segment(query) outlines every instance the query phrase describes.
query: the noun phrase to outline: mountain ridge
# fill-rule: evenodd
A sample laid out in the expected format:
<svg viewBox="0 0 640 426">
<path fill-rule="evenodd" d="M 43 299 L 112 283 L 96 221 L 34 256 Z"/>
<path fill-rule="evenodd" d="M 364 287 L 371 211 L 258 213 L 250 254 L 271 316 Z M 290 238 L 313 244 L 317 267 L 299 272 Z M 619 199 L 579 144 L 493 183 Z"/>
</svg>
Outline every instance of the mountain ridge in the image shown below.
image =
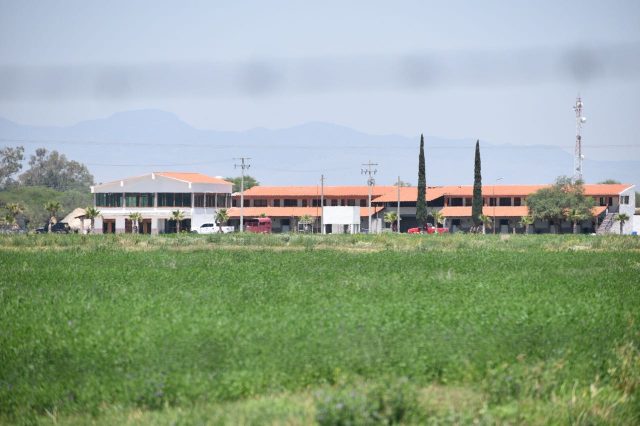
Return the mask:
<svg viewBox="0 0 640 426">
<path fill-rule="evenodd" d="M 216 130 L 195 128 L 173 113 L 156 109 L 140 109 L 118 112 L 107 117 L 82 121 L 69 126 L 36 126 L 19 124 L 0 116 L 0 140 L 3 146 L 24 145 L 28 155 L 40 146 L 63 153 L 68 157 L 86 164 L 99 183 L 154 171 L 159 168 L 227 176 L 239 174 L 233 166 L 237 157 L 251 157 L 249 174 L 255 176 L 262 184 L 277 185 L 315 184 L 323 173 L 333 185 L 365 184 L 365 180 L 360 173 L 361 164 L 370 160 L 379 164 L 376 177 L 379 184 L 392 184 L 400 174 L 401 179 L 415 184 L 417 180 L 417 158 L 419 135 L 412 137 L 394 134 L 371 134 L 345 126 L 318 121 L 311 121 L 284 128 L 272 129 L 258 127 L 240 131 Z M 573 168 L 573 156 L 560 147 L 548 145 L 519 145 L 511 143 L 497 144 L 481 139 L 483 182 L 488 185 L 500 178 L 503 183 L 550 183 L 559 175 L 570 175 Z M 425 135 L 428 184 L 466 184 L 473 181 L 473 148 L 477 138 L 446 138 Z M 587 159 L 584 164 L 586 182 L 596 182 L 610 178 L 629 183 L 640 184 L 640 160 L 602 161 Z"/>
</svg>

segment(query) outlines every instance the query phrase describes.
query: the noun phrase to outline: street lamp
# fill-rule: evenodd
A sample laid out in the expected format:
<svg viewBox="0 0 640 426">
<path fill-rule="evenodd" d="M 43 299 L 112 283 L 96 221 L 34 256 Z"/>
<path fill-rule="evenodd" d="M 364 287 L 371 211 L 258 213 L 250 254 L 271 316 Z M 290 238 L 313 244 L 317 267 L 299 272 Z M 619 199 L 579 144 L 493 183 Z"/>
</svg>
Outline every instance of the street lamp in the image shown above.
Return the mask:
<svg viewBox="0 0 640 426">
<path fill-rule="evenodd" d="M 492 197 L 494 201 L 493 210 L 493 233 L 495 236 L 496 232 L 496 220 L 495 209 L 497 204 L 497 200 L 495 196 L 495 187 L 498 181 L 502 181 L 503 177 L 500 177 L 496 179 L 496 180 L 493 187 L 493 192 Z"/>
</svg>

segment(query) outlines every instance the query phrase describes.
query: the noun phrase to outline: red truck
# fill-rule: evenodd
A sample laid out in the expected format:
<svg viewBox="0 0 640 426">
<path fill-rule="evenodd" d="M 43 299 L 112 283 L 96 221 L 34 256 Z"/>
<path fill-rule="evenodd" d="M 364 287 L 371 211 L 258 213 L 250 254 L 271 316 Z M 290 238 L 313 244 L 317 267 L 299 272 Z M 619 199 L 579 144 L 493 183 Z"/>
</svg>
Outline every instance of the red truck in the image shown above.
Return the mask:
<svg viewBox="0 0 640 426">
<path fill-rule="evenodd" d="M 449 233 L 449 228 L 443 227 L 436 228 L 430 223 L 426 223 L 422 229 L 418 227 L 408 229 L 407 233 L 412 234 L 419 234 L 423 233 L 430 234 L 439 233 L 437 234 Z"/>
<path fill-rule="evenodd" d="M 253 233 L 272 233 L 272 222 L 270 218 L 256 218 L 248 221 L 245 227 L 246 232 Z"/>
</svg>

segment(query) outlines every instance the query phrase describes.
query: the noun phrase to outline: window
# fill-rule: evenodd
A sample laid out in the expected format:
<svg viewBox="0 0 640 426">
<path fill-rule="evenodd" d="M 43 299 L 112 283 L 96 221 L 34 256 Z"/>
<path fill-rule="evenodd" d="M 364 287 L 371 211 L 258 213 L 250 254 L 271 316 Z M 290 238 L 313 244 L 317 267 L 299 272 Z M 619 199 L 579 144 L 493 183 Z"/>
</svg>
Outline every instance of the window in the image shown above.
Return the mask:
<svg viewBox="0 0 640 426">
<path fill-rule="evenodd" d="M 265 199 L 254 199 L 253 202 L 253 206 L 256 207 L 267 207 L 267 200 Z"/>
<path fill-rule="evenodd" d="M 331 202 L 331 206 L 338 206 L 338 201 L 340 201 L 336 199 L 332 199 Z"/>
<path fill-rule="evenodd" d="M 308 205 L 308 201 L 307 199 L 303 199 L 302 202 L 302 207 L 307 207 Z"/>
<path fill-rule="evenodd" d="M 356 204 L 356 200 L 354 199 L 348 199 L 347 202 L 347 206 L 355 206 Z"/>
<path fill-rule="evenodd" d="M 297 207 L 298 204 L 296 199 L 284 199 L 283 207 Z"/>
<path fill-rule="evenodd" d="M 199 207 L 201 208 L 205 206 L 205 195 L 203 194 L 194 194 L 194 207 Z"/>
<path fill-rule="evenodd" d="M 501 197 L 499 200 L 499 205 L 502 206 L 511 206 L 511 198 L 509 197 Z"/>
<path fill-rule="evenodd" d="M 628 205 L 629 203 L 629 196 L 621 196 L 620 199 L 620 204 L 624 205 Z"/>
<path fill-rule="evenodd" d="M 465 198 L 465 205 L 467 206 L 471 206 L 472 204 L 472 198 Z"/>
<path fill-rule="evenodd" d="M 216 206 L 219 207 L 223 208 L 225 207 L 229 207 L 229 202 L 230 202 L 228 194 L 221 193 L 223 194 L 216 194 Z"/>
<path fill-rule="evenodd" d="M 320 201 L 322 200 L 318 199 L 313 199 L 312 202 L 312 206 L 315 207 L 319 207 L 320 205 Z"/>
<path fill-rule="evenodd" d="M 191 207 L 191 193 L 158 193 L 158 207 Z"/>
<path fill-rule="evenodd" d="M 280 199 L 274 199 L 273 202 L 273 206 L 276 207 L 280 207 Z"/>
<path fill-rule="evenodd" d="M 514 197 L 514 204 L 512 205 L 516 206 L 520 206 L 522 205 L 522 201 L 521 197 Z"/>
<path fill-rule="evenodd" d="M 367 207 L 367 199 L 360 199 L 360 207 Z"/>
<path fill-rule="evenodd" d="M 450 205 L 453 206 L 462 206 L 463 204 L 463 198 L 459 198 L 458 197 L 454 198 L 450 198 Z"/>
<path fill-rule="evenodd" d="M 496 206 L 496 198 L 490 197 L 489 200 L 489 204 L 487 205 L 492 206 Z"/>
<path fill-rule="evenodd" d="M 243 206 L 246 207 L 250 207 L 250 201 L 249 199 L 245 199 L 244 202 Z"/>
<path fill-rule="evenodd" d="M 123 203 L 123 193 L 96 193 L 96 207 L 122 207 Z"/>
</svg>

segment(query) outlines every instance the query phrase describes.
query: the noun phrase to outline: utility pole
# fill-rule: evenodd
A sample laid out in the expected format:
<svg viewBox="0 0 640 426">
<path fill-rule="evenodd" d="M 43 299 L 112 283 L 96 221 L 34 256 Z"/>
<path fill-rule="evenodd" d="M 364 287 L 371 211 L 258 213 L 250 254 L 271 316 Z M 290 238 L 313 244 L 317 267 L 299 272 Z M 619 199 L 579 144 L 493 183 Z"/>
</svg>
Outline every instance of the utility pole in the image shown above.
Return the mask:
<svg viewBox="0 0 640 426">
<path fill-rule="evenodd" d="M 493 209 L 493 234 L 496 234 L 496 215 L 495 217 L 496 206 L 498 202 L 497 198 L 495 196 L 495 185 L 496 187 L 498 181 L 502 181 L 503 177 L 498 177 L 495 181 L 493 188 L 493 192 L 492 197 L 494 202 Z"/>
<path fill-rule="evenodd" d="M 581 134 L 582 125 L 587 121 L 586 117 L 582 116 L 582 111 L 583 103 L 580 96 L 578 95 L 575 106 L 573 107 L 576 114 L 576 141 L 574 155 L 574 182 L 578 180 L 582 180 L 582 166 L 584 157 L 582 153 Z"/>
<path fill-rule="evenodd" d="M 400 191 L 401 183 L 400 176 L 398 176 L 397 189 L 397 233 L 400 234 Z"/>
<path fill-rule="evenodd" d="M 377 173 L 377 169 L 372 170 L 372 166 L 377 166 L 379 163 L 372 163 L 369 159 L 369 162 L 361 165 L 368 167 L 365 169 L 361 169 L 361 174 L 368 175 L 367 183 L 368 187 L 368 233 L 371 233 L 371 207 L 372 189 L 375 184 L 375 179 L 372 177 Z"/>
<path fill-rule="evenodd" d="M 242 162 L 239 164 L 234 164 L 234 168 L 241 168 L 241 188 L 240 222 L 240 232 L 244 232 L 244 216 L 243 212 L 244 206 L 244 177 L 245 169 L 250 169 L 250 164 L 248 164 L 249 157 L 240 157 L 238 158 L 234 158 L 234 160 L 239 160 Z"/>
<path fill-rule="evenodd" d="M 321 221 L 321 234 L 325 234 L 324 218 L 323 214 L 324 200 L 324 183 L 325 179 L 323 173 L 321 176 L 321 197 L 320 201 Z"/>
</svg>

